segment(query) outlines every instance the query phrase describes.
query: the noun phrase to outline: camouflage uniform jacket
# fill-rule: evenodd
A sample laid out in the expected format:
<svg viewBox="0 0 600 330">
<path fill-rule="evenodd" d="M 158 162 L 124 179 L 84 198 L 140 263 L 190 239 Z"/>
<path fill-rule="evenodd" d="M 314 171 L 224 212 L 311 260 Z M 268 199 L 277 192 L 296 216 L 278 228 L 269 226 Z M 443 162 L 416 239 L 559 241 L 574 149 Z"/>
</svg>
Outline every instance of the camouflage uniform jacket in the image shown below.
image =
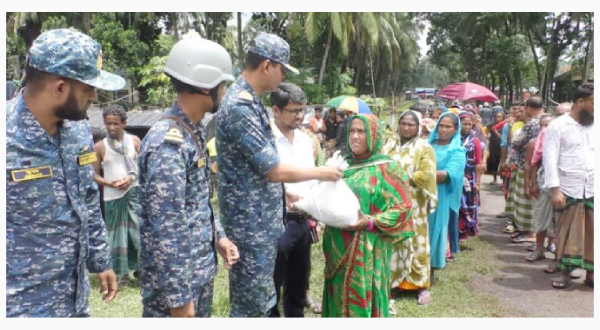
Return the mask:
<svg viewBox="0 0 600 330">
<path fill-rule="evenodd" d="M 141 252 L 140 258 L 141 278 L 141 294 L 144 299 L 158 300 L 169 308 L 181 307 L 199 295 L 201 287 L 213 279 L 217 270 L 217 262 L 215 241 L 225 236 L 218 220 L 214 219 L 212 208 L 210 204 L 208 174 L 208 157 L 205 138 L 206 134 L 203 124 L 194 125 L 176 104 L 166 115 L 176 116 L 189 126 L 200 140 L 202 149 L 200 154 L 193 137 L 182 127 L 171 119 L 164 119 L 153 126 L 143 140 L 139 159 L 140 183 L 139 203 L 141 207 L 140 222 Z"/>
<path fill-rule="evenodd" d="M 7 316 L 66 317 L 90 314 L 87 300 L 91 289 L 85 269 L 95 274 L 112 268 L 109 248 L 106 238 L 106 231 L 99 207 L 99 190 L 93 181 L 94 171 L 90 160 L 94 157 L 91 130 L 87 121 L 64 121 L 60 124 L 58 137 L 49 136 L 27 107 L 21 95 L 7 103 L 6 196 L 7 211 L 6 234 L 7 282 L 6 286 Z M 79 164 L 80 159 L 84 165 Z"/>
<path fill-rule="evenodd" d="M 271 183 L 265 175 L 279 162 L 274 136 L 269 123 L 268 113 L 251 87 L 244 78 L 240 77 L 231 87 L 223 99 L 220 109 L 217 113 L 216 133 L 218 173 L 217 181 L 220 211 L 223 225 L 230 239 L 241 248 L 246 244 L 258 245 L 277 240 L 284 231 L 283 216 L 283 187 L 281 183 Z"/>
</svg>

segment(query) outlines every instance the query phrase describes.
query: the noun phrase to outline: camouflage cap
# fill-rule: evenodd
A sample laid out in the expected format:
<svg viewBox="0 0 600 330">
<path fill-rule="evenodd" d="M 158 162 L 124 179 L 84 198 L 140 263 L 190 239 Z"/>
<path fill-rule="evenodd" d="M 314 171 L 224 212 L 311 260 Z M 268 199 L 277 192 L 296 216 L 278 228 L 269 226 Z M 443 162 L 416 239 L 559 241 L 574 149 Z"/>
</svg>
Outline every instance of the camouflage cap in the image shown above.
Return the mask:
<svg viewBox="0 0 600 330">
<path fill-rule="evenodd" d="M 299 74 L 298 70 L 290 65 L 289 66 L 290 54 L 290 48 L 288 43 L 283 39 L 276 35 L 264 33 L 253 39 L 249 44 L 247 52 L 256 54 L 275 62 L 280 63 L 289 71 L 295 74 Z"/>
<path fill-rule="evenodd" d="M 79 81 L 85 84 L 104 90 L 119 90 L 124 88 L 125 84 L 125 80 L 121 77 L 101 70 L 102 64 L 102 54 L 101 45 L 90 37 L 73 29 L 54 29 L 42 33 L 33 43 L 28 54 L 28 62 L 31 67 L 54 75 Z"/>
</svg>

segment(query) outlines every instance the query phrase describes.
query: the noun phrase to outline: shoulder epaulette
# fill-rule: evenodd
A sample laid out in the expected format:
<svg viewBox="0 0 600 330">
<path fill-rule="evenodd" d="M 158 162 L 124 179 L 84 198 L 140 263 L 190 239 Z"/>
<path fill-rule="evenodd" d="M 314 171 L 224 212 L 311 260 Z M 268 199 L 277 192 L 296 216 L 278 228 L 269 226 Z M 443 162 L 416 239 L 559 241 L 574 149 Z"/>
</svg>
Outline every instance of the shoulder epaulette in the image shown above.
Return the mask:
<svg viewBox="0 0 600 330">
<path fill-rule="evenodd" d="M 237 100 L 246 103 L 251 103 L 253 102 L 253 98 L 251 94 L 247 91 L 241 91 L 241 92 L 237 94 Z"/>
<path fill-rule="evenodd" d="M 170 124 L 168 129 L 164 137 L 164 141 L 166 141 L 177 145 L 181 145 L 183 141 L 183 130 L 179 126 L 174 124 Z"/>
</svg>

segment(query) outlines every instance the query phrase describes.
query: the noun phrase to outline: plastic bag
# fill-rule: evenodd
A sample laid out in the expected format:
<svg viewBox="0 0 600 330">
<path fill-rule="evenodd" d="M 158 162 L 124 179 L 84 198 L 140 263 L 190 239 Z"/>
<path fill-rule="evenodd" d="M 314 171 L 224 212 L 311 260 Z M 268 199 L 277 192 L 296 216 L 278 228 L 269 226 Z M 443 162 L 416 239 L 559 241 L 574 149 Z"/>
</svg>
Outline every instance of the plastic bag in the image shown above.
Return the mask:
<svg viewBox="0 0 600 330">
<path fill-rule="evenodd" d="M 320 182 L 312 187 L 310 193 L 304 196 L 294 204 L 296 207 L 309 214 L 317 220 L 327 225 L 339 228 L 344 228 L 358 221 L 358 211 L 360 207 L 358 199 L 352 191 L 342 179 L 335 182 Z M 343 170 L 347 168 L 348 164 L 340 154 L 340 151 L 336 151 L 332 157 L 326 162 L 325 166 L 337 166 Z"/>
</svg>

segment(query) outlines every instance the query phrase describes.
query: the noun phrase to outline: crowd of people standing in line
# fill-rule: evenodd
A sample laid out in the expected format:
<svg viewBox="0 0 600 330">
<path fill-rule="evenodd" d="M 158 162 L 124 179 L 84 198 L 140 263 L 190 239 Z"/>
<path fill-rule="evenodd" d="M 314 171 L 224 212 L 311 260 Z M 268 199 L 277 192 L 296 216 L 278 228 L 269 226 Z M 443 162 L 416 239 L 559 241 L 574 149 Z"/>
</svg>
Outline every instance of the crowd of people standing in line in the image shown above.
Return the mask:
<svg viewBox="0 0 600 330">
<path fill-rule="evenodd" d="M 487 164 L 504 175 L 507 188 L 507 215 L 513 218 L 506 231 L 515 230 L 514 243 L 522 242 L 535 231 L 541 237 L 528 261 L 539 260 L 540 243 L 554 221 L 532 215 L 533 204 L 548 215 L 556 211 L 556 269 L 562 270 L 562 279 L 551 284 L 559 289 L 569 286 L 574 266 L 587 270 L 586 285 L 593 284 L 593 84 L 580 87 L 570 113 L 551 121 L 542 140 L 537 135 L 550 118 L 544 116 L 540 98 L 532 97 L 523 104 L 524 111 L 513 110 L 506 121 L 501 107 L 479 109 L 472 104 L 435 107 L 431 113 L 418 106 L 401 114 L 396 135 L 374 115 L 359 115 L 345 109 L 330 113 L 327 122 L 318 114 L 305 130 L 301 126 L 306 110 L 306 96 L 298 86 L 282 82 L 288 72 L 299 73 L 289 64 L 290 46 L 278 36 L 262 33 L 249 44 L 241 77 L 233 79 L 231 57 L 221 45 L 201 38 L 187 38 L 173 45 L 164 70 L 177 92 L 177 100 L 141 141 L 124 132 L 127 115 L 118 105 L 106 108 L 103 114 L 108 136 L 94 145 L 84 112 L 97 98 L 95 88 L 114 90 L 124 87 L 124 79 L 101 71 L 101 47 L 95 40 L 71 29 L 46 30 L 30 48 L 24 90 L 7 104 L 7 193 L 7 316 L 63 317 L 90 316 L 88 272 L 98 274 L 104 302 L 113 301 L 119 284 L 125 284 L 131 270 L 139 277 L 144 317 L 210 317 L 219 254 L 229 273 L 230 317 L 278 317 L 281 299 L 285 317 L 302 317 L 307 304 L 318 310 L 309 288 L 311 243 L 319 239 L 313 218 L 295 207 L 301 193 L 319 181 L 344 181 L 359 200 L 358 221 L 344 228 L 326 226 L 322 235 L 325 262 L 322 313 L 323 317 L 386 317 L 395 312 L 389 293 L 395 289 L 416 291 L 418 305 L 431 303 L 435 270 L 440 270 L 460 252 L 459 242 L 478 235 L 481 178 Z M 210 202 L 206 129 L 201 121 L 207 113 L 216 113 L 217 189 L 221 218 L 216 218 Z M 345 170 L 323 165 L 323 143 L 328 151 L 341 150 L 350 166 Z M 101 214 L 97 184 L 105 187 L 104 220 Z M 270 95 L 273 121 L 259 97 Z"/>
<path fill-rule="evenodd" d="M 528 243 L 526 261 L 535 262 L 546 259 L 546 250 L 554 255 L 554 260 L 544 271 L 549 274 L 561 273 L 561 279 L 552 282 L 553 288 L 562 289 L 571 286 L 571 279 L 583 276 L 582 270 L 586 272 L 585 284 L 593 288 L 593 184 L 594 172 L 593 159 L 594 155 L 593 128 L 593 84 L 587 83 L 578 88 L 571 103 L 559 104 L 553 114 L 547 114 L 539 97 L 534 96 L 521 103 L 516 103 L 511 107 L 508 119 L 492 126 L 494 135 L 501 131 L 501 152 L 500 169 L 504 174 L 505 210 L 496 217 L 508 219 L 503 232 L 511 235 L 511 242 L 517 244 Z"/>
</svg>

